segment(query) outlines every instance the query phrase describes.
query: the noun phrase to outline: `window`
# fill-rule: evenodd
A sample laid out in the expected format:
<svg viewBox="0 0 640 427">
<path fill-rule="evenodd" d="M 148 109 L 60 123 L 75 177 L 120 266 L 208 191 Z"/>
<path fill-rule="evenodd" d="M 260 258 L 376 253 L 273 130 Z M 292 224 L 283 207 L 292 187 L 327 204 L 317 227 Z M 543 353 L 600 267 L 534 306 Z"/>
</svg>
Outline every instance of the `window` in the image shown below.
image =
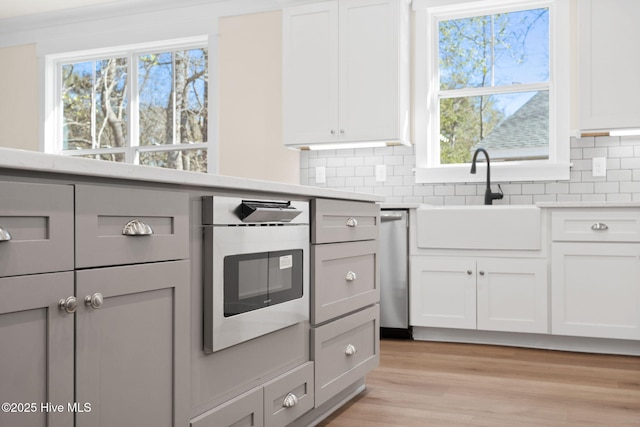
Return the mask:
<svg viewBox="0 0 640 427">
<path fill-rule="evenodd" d="M 414 134 L 417 160 L 416 182 L 469 182 L 484 178 L 469 174 L 469 164 L 476 149 L 483 148 L 489 153 L 492 163 L 492 177 L 497 180 L 518 181 L 569 179 L 568 92 L 568 37 L 567 22 L 559 23 L 568 16 L 565 5 L 553 0 L 529 1 L 459 0 L 445 3 L 432 0 L 418 0 L 413 2 L 416 13 Z"/>
<path fill-rule="evenodd" d="M 208 136 L 208 52 L 206 40 L 185 41 L 53 56 L 47 58 L 48 68 L 53 75 L 52 116 L 52 137 L 45 144 L 48 151 L 66 155 L 207 173 L 210 147 Z"/>
</svg>

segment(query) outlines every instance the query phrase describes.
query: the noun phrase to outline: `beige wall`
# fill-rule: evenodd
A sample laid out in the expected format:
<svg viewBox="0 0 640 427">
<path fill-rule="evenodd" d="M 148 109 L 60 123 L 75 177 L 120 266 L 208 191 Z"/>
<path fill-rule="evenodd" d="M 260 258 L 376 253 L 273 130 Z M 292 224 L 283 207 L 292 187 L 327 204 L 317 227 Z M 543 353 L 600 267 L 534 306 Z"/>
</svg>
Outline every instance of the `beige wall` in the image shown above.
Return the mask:
<svg viewBox="0 0 640 427">
<path fill-rule="evenodd" d="M 35 44 L 0 49 L 0 93 L 2 97 L 0 104 L 0 147 L 16 148 L 35 151 L 39 150 L 38 135 L 39 131 L 38 96 L 38 63 Z"/>
<path fill-rule="evenodd" d="M 281 14 L 280 11 L 220 18 L 219 55 L 219 165 L 218 172 L 223 175 L 229 175 L 299 184 L 299 152 L 284 148 L 282 140 L 282 67 Z"/>
</svg>

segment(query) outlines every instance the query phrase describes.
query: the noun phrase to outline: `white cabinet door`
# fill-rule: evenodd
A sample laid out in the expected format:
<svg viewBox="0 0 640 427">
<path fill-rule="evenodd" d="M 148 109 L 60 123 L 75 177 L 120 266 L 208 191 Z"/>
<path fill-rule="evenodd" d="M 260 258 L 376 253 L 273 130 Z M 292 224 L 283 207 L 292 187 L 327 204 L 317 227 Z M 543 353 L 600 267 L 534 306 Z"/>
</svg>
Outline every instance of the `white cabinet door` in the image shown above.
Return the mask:
<svg viewBox="0 0 640 427">
<path fill-rule="evenodd" d="M 283 91 L 284 137 L 284 145 L 337 141 L 338 134 L 338 3 L 334 1 L 297 6 L 283 9 Z"/>
<path fill-rule="evenodd" d="M 545 259 L 508 259 L 494 258 L 492 259 L 477 259 L 477 326 L 479 330 L 539 333 L 548 333 L 548 307 L 547 264 Z"/>
<path fill-rule="evenodd" d="M 640 80 L 637 75 L 640 64 L 640 50 L 635 46 L 640 37 L 640 3 L 636 0 L 616 0 L 610 1 L 582 0 L 578 2 L 579 60 L 579 85 L 580 127 L 584 130 L 594 129 L 635 128 L 640 127 Z"/>
<path fill-rule="evenodd" d="M 563 335 L 625 339 L 640 339 L 640 245 L 623 243 L 553 243 L 552 248 L 551 281 L 552 289 L 552 334 Z"/>
<path fill-rule="evenodd" d="M 454 328 L 471 329 L 476 329 L 476 266 L 475 259 L 465 258 L 443 258 L 420 256 L 415 256 L 411 258 L 410 313 L 410 325 L 415 326 L 446 327 Z"/>
<path fill-rule="evenodd" d="M 398 0 L 342 0 L 339 7 L 340 59 L 340 102 L 339 106 L 340 116 L 340 139 L 354 141 L 393 140 L 398 138 L 399 97 L 401 92 L 399 88 L 399 18 Z"/>
<path fill-rule="evenodd" d="M 391 142 L 409 140 L 409 97 L 408 2 L 404 0 L 336 0 L 283 8 L 283 128 L 285 146 L 304 146 L 319 143 L 376 141 Z"/>
</svg>

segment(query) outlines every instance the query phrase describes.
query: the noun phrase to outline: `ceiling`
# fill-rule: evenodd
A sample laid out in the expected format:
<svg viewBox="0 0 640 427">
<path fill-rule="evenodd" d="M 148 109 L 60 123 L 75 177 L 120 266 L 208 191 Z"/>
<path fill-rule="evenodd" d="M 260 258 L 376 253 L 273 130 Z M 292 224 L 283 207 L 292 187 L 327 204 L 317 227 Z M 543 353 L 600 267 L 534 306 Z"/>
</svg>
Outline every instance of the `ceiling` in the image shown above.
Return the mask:
<svg viewBox="0 0 640 427">
<path fill-rule="evenodd" d="M 0 20 L 4 19 L 15 18 L 44 13 L 57 12 L 65 10 L 87 7 L 101 4 L 114 3 L 122 3 L 124 0 L 0 0 Z"/>
</svg>

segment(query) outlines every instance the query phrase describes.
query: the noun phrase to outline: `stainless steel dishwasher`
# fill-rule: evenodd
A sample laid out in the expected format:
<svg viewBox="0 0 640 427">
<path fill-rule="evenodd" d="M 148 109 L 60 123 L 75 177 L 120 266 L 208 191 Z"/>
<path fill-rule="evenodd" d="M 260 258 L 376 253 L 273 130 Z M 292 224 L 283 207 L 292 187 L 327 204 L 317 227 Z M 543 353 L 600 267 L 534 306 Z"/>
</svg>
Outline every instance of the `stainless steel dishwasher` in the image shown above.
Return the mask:
<svg viewBox="0 0 640 427">
<path fill-rule="evenodd" d="M 408 279 L 408 210 L 389 210 L 383 209 L 381 213 L 380 275 L 380 285 L 381 337 L 392 338 L 412 338 L 409 322 Z"/>
</svg>

